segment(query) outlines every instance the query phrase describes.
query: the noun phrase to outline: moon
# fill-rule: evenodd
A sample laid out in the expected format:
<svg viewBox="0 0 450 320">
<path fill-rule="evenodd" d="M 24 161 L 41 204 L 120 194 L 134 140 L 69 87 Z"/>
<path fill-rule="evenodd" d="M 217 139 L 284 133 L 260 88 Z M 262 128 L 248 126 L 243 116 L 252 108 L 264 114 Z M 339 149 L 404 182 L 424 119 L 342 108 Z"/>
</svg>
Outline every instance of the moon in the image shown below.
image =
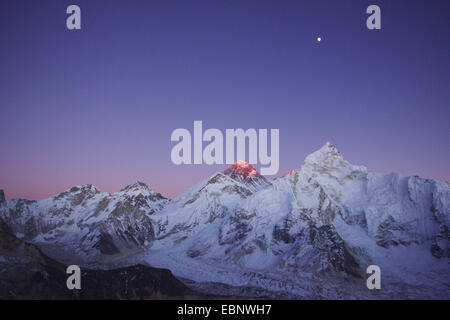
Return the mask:
<svg viewBox="0 0 450 320">
<path fill-rule="evenodd" d="M 317 42 L 321 42 L 322 40 L 322 38 L 321 37 L 317 37 Z"/>
</svg>

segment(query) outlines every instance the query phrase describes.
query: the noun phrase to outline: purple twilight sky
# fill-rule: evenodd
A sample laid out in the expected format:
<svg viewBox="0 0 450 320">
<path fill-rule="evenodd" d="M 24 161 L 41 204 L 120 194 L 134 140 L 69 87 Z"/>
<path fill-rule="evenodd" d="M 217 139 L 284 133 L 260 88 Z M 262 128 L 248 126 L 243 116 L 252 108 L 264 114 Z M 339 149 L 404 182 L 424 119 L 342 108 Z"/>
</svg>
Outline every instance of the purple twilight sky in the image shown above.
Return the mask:
<svg viewBox="0 0 450 320">
<path fill-rule="evenodd" d="M 386 173 L 395 172 L 450 181 L 449 157 L 450 79 L 450 1 L 319 1 L 223 1 L 99 1 L 44 1 L 2 0 L 0 4 L 0 188 L 4 189 L 8 199 L 19 197 L 40 199 L 62 191 L 74 185 L 92 183 L 104 191 L 114 192 L 139 179 L 166 196 L 172 197 L 227 165 L 176 165 L 170 161 L 170 133 L 177 128 L 193 129 L 193 120 L 202 120 L 204 128 L 280 128 L 280 175 L 301 165 L 306 155 L 318 149 L 327 141 L 334 143 L 350 162 L 367 166 L 370 171 Z M 66 7 L 71 4 L 80 5 L 82 13 L 82 31 L 69 31 L 66 27 Z M 366 28 L 366 9 L 372 3 L 381 7 L 382 29 L 371 31 Z"/>
</svg>

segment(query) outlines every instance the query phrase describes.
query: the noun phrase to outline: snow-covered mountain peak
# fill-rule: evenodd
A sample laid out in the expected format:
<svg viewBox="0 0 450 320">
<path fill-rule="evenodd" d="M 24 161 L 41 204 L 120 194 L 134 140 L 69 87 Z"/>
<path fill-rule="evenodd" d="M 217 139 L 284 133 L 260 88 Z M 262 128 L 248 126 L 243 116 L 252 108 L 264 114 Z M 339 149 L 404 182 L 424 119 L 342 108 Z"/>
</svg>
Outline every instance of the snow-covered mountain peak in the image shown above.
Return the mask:
<svg viewBox="0 0 450 320">
<path fill-rule="evenodd" d="M 302 167 L 302 172 L 311 173 L 314 175 L 331 176 L 336 178 L 345 177 L 349 175 L 356 175 L 367 174 L 367 168 L 350 164 L 334 145 L 327 141 L 323 147 L 307 156 Z"/>
<path fill-rule="evenodd" d="M 100 191 L 98 188 L 91 184 L 84 184 L 86 185 L 76 186 L 71 188 L 70 191 L 72 192 L 76 192 L 78 191 L 83 192 L 100 193 Z M 77 190 L 78 189 L 80 190 Z"/>
<path fill-rule="evenodd" d="M 135 193 L 137 194 L 139 193 L 144 195 L 147 194 L 152 194 L 156 193 L 156 192 L 149 188 L 145 183 L 138 181 L 135 182 L 135 183 L 128 185 L 119 191 L 119 193 L 124 193 L 131 194 Z"/>
<path fill-rule="evenodd" d="M 240 160 L 239 160 L 227 169 L 222 172 L 226 175 L 234 176 L 232 175 L 238 176 L 244 179 L 248 179 L 254 176 L 261 176 L 259 172 L 250 164 L 247 162 Z"/>
<path fill-rule="evenodd" d="M 142 182 L 138 181 L 137 181 L 132 184 L 128 185 L 121 190 L 122 191 L 133 189 L 138 189 L 136 188 L 143 189 L 149 189 L 148 185 Z"/>
<path fill-rule="evenodd" d="M 319 164 L 323 166 L 330 166 L 328 167 L 334 166 L 336 162 L 341 162 L 345 161 L 346 162 L 343 156 L 335 146 L 329 142 L 326 142 L 324 146 L 323 146 L 318 150 L 312 153 L 305 158 L 305 164 Z"/>
<path fill-rule="evenodd" d="M 168 200 L 160 194 L 156 192 L 149 187 L 143 182 L 138 181 L 134 183 L 127 186 L 118 192 L 113 195 L 118 196 L 121 198 L 130 199 L 146 199 L 152 201 L 152 202 L 162 200 Z"/>
<path fill-rule="evenodd" d="M 71 198 L 75 196 L 86 195 L 93 196 L 102 192 L 96 187 L 91 184 L 86 184 L 84 185 L 77 185 L 72 187 L 61 193 L 54 196 L 52 197 L 58 199 L 69 197 L 70 198 Z"/>
<path fill-rule="evenodd" d="M 222 174 L 227 176 L 231 178 L 236 181 L 243 183 L 249 188 L 253 191 L 261 190 L 260 189 L 270 185 L 271 183 L 263 176 L 249 163 L 244 161 L 239 160 L 227 169 L 222 172 Z"/>
</svg>

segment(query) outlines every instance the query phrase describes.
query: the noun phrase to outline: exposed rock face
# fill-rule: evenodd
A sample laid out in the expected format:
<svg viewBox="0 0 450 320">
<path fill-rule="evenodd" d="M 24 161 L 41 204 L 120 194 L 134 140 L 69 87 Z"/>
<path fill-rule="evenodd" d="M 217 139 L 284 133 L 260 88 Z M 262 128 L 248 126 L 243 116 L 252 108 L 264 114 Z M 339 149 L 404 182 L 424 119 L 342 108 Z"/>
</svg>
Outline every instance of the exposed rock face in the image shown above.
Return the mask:
<svg viewBox="0 0 450 320">
<path fill-rule="evenodd" d="M 380 224 L 379 224 L 375 238 L 377 239 L 377 244 L 385 248 L 389 248 L 391 246 L 395 246 L 402 245 L 407 246 L 413 243 L 418 244 L 418 241 L 414 239 L 414 233 L 415 227 L 414 223 L 408 223 L 400 224 L 396 222 L 392 216 L 389 217 Z"/>
<path fill-rule="evenodd" d="M 142 265 L 138 265 L 111 270 L 94 270 L 82 269 L 80 290 L 67 290 L 66 281 L 68 276 L 65 271 L 67 267 L 47 257 L 34 245 L 28 244 L 12 235 L 0 218 L 0 299 L 149 299 L 194 297 L 195 293 L 174 277 L 169 270 L 152 268 Z"/>
<path fill-rule="evenodd" d="M 5 196 L 4 191 L 0 189 L 0 204 L 5 202 L 6 200 Z"/>
<path fill-rule="evenodd" d="M 438 258 L 445 258 L 445 257 L 449 258 L 450 256 L 450 251 L 449 246 L 450 236 L 448 228 L 444 223 L 440 224 L 439 232 L 438 232 L 433 240 L 431 247 L 431 251 L 432 255 Z"/>
</svg>

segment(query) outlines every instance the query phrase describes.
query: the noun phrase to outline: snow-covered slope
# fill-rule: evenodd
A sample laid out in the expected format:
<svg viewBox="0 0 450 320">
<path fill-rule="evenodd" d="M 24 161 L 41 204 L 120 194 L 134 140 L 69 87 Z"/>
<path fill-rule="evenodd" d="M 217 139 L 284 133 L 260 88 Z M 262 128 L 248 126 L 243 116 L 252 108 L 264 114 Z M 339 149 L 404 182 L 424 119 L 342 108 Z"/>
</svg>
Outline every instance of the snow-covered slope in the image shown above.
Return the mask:
<svg viewBox="0 0 450 320">
<path fill-rule="evenodd" d="M 382 175 L 369 173 L 365 167 L 349 164 L 333 144 L 327 143 L 320 149 L 307 157 L 300 169 L 271 182 L 261 183 L 259 189 L 245 183 L 249 177 L 260 177 L 249 164 L 237 163 L 223 173 L 216 174 L 176 198 L 165 208 L 152 217 L 161 227 L 157 237 L 159 241 L 138 257 L 153 265 L 168 267 L 177 275 L 200 282 L 218 282 L 241 287 L 258 287 L 276 294 L 299 297 L 340 297 L 377 296 L 365 287 L 367 265 L 378 264 L 386 274 L 384 278 L 401 284 L 383 292 L 388 297 L 425 297 L 431 295 L 450 297 L 448 265 L 449 189 L 448 183 L 414 177 L 402 177 L 397 174 Z M 318 294 L 317 289 L 324 286 L 323 282 L 332 283 L 330 292 Z M 409 284 L 413 292 L 400 288 Z M 298 289 L 307 283 L 309 289 Z"/>
<path fill-rule="evenodd" d="M 261 175 L 248 163 L 239 161 L 228 169 L 198 183 L 174 199 L 168 201 L 141 184 L 130 186 L 115 194 L 102 193 L 91 186 L 75 187 L 52 198 L 40 201 L 16 200 L 7 201 L 0 205 L 0 212 L 14 232 L 43 247 L 66 248 L 69 254 L 102 264 L 109 262 L 104 256 L 116 253 L 129 253 L 123 260 L 114 260 L 115 264 L 147 263 L 151 266 L 169 268 L 175 275 L 185 279 L 191 286 L 209 293 L 225 293 L 237 295 L 301 298 L 432 298 L 450 298 L 449 249 L 449 204 L 450 190 L 449 183 L 416 177 L 403 177 L 397 174 L 370 174 L 365 167 L 349 164 L 333 144 L 327 143 L 321 149 L 308 156 L 301 167 L 280 178 L 270 181 Z M 371 264 L 379 265 L 382 271 L 383 287 L 382 291 L 369 291 L 366 286 L 366 267 Z"/>
<path fill-rule="evenodd" d="M 17 236 L 38 245 L 52 257 L 64 261 L 89 261 L 101 259 L 99 256 L 123 254 L 130 250 L 150 245 L 154 238 L 154 233 L 150 216 L 165 206 L 169 201 L 140 182 L 136 182 L 116 193 L 111 194 L 100 191 L 92 185 L 75 186 L 59 194 L 47 199 L 36 201 L 21 199 L 6 201 L 1 209 L 3 219 Z"/>
</svg>

